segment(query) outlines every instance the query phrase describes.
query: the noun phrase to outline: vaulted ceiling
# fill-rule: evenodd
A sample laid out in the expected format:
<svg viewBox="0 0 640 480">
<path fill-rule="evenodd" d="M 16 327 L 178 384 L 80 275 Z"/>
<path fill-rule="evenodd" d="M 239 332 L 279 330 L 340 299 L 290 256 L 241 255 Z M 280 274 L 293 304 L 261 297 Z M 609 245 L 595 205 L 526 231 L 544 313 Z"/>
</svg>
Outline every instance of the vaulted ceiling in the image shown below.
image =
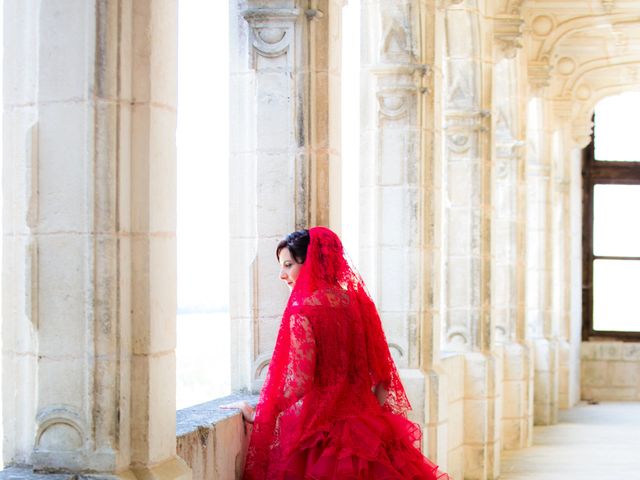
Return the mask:
<svg viewBox="0 0 640 480">
<path fill-rule="evenodd" d="M 523 21 L 523 42 L 528 64 L 529 83 L 534 91 L 538 91 L 548 99 L 552 100 L 557 115 L 571 120 L 578 136 L 587 134 L 590 129 L 590 118 L 594 106 L 601 98 L 624 91 L 640 89 L 640 0 L 529 0 L 504 2 L 503 8 L 519 12 Z"/>
</svg>

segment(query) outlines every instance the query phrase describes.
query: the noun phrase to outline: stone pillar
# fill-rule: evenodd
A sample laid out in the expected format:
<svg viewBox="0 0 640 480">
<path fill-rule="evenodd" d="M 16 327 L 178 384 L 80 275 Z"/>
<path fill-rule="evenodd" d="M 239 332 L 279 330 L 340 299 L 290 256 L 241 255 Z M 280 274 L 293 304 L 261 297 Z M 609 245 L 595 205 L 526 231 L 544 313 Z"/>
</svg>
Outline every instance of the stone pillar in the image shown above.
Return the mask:
<svg viewBox="0 0 640 480">
<path fill-rule="evenodd" d="M 432 0 L 420 3 L 419 16 L 422 27 L 420 34 L 422 39 L 422 62 L 428 66 L 427 76 L 423 80 L 421 91 L 423 98 L 421 104 L 422 114 L 420 126 L 422 130 L 422 145 L 421 174 L 423 191 L 421 204 L 422 240 L 422 302 L 424 313 L 420 321 L 421 369 L 425 373 L 426 395 L 425 430 L 426 434 L 425 453 L 451 475 L 455 476 L 454 468 L 462 469 L 462 446 L 457 451 L 459 457 L 451 458 L 451 437 L 461 432 L 463 423 L 450 408 L 451 393 L 450 380 L 443 366 L 441 357 L 443 318 L 441 297 L 444 286 L 442 281 L 443 177 L 442 145 L 444 136 L 442 95 L 443 87 L 443 63 L 444 13 L 437 1 Z"/>
<path fill-rule="evenodd" d="M 567 141 L 570 146 L 569 160 L 570 168 L 570 211 L 570 295 L 571 293 L 569 312 L 570 367 L 569 398 L 570 405 L 575 405 L 580 399 L 581 392 L 580 371 L 582 335 L 582 222 L 582 200 L 583 196 L 582 181 L 582 150 L 586 145 Z"/>
<path fill-rule="evenodd" d="M 232 389 L 258 391 L 264 381 L 288 292 L 278 277 L 279 270 L 275 256 L 277 242 L 291 231 L 316 225 L 327 225 L 339 231 L 339 110 L 339 49 L 342 1 L 320 0 L 309 2 L 285 0 L 270 3 L 268 8 L 259 0 L 239 0 L 231 4 L 231 122 L 230 204 L 232 213 L 230 226 L 232 263 L 230 270 L 230 304 L 232 347 Z"/>
<path fill-rule="evenodd" d="M 503 367 L 503 383 L 497 387 L 502 393 L 502 447 L 506 449 L 522 448 L 530 444 L 532 433 L 532 415 L 530 411 L 530 352 L 524 336 L 524 244 L 521 240 L 524 227 L 524 207 L 520 191 L 524 175 L 524 136 L 522 116 L 524 109 L 521 92 L 523 84 L 518 68 L 518 58 L 508 56 L 515 53 L 509 42 L 505 50 L 501 49 L 502 59 L 495 64 L 493 78 L 493 109 L 495 149 L 495 159 L 492 171 L 492 268 L 491 275 L 492 287 L 491 296 L 494 337 L 494 347 L 501 356 Z"/>
<path fill-rule="evenodd" d="M 127 478 L 190 478 L 189 468 L 175 455 L 175 236 L 176 2 L 91 2 L 76 0 L 51 2 L 5 1 L 5 69 L 4 204 L 3 374 L 5 441 L 5 464 L 31 465 L 38 470 L 92 471 Z"/>
<path fill-rule="evenodd" d="M 425 147 L 433 144 L 434 128 L 425 124 L 425 106 L 427 87 L 431 85 L 432 65 L 427 64 L 429 56 L 433 57 L 434 48 L 427 50 L 421 28 L 422 21 L 433 16 L 433 5 L 427 2 L 406 0 L 397 2 L 381 0 L 362 1 L 362 126 L 360 196 L 360 269 L 379 310 L 391 352 L 399 369 L 413 408 L 411 418 L 423 427 L 438 415 L 436 404 L 427 404 L 425 372 L 430 376 L 428 381 L 437 383 L 437 373 L 429 370 L 432 366 L 434 342 L 429 290 L 432 272 L 427 258 L 433 245 L 433 233 L 428 226 L 431 220 L 431 201 L 433 176 L 432 153 L 425 155 Z M 446 445 L 438 445 L 436 428 L 442 424 L 436 419 L 425 437 L 424 451 L 435 461 L 442 463 L 440 452 L 446 452 Z M 440 400 L 446 399 L 446 391 L 441 391 Z M 426 411 L 427 407 L 435 409 L 434 415 Z"/>
<path fill-rule="evenodd" d="M 499 471 L 500 446 L 499 442 L 501 413 L 495 409 L 499 407 L 497 384 L 501 382 L 501 373 L 497 364 L 499 358 L 491 351 L 492 333 L 490 309 L 491 255 L 490 205 L 491 171 L 489 133 L 490 90 L 486 82 L 493 60 L 492 52 L 483 41 L 483 21 L 476 1 L 448 1 L 446 6 L 445 101 L 445 158 L 446 237 L 446 293 L 445 348 L 463 353 L 465 358 L 464 441 L 464 478 L 475 479 L 497 478 Z"/>
<path fill-rule="evenodd" d="M 570 311 L 570 263 L 571 259 L 570 240 L 569 165 L 569 152 L 565 142 L 569 138 L 570 116 L 566 114 L 569 110 L 569 102 L 554 102 L 556 122 L 557 126 L 552 137 L 552 161 L 551 202 L 551 243 L 552 247 L 551 256 L 551 278 L 552 282 L 551 309 L 552 336 L 558 346 L 557 396 L 558 400 L 557 408 L 569 408 L 570 404 L 569 395 L 570 373 Z"/>
<path fill-rule="evenodd" d="M 558 345 L 553 333 L 551 291 L 551 185 L 551 166 L 550 162 L 552 129 L 549 125 L 551 121 L 546 110 L 547 105 L 541 97 L 536 97 L 529 102 L 529 118 L 527 136 L 528 143 L 526 175 L 527 179 L 527 293 L 527 336 L 532 340 L 534 351 L 534 423 L 541 425 L 554 424 L 557 420 L 558 396 L 557 380 L 558 366 Z"/>
</svg>

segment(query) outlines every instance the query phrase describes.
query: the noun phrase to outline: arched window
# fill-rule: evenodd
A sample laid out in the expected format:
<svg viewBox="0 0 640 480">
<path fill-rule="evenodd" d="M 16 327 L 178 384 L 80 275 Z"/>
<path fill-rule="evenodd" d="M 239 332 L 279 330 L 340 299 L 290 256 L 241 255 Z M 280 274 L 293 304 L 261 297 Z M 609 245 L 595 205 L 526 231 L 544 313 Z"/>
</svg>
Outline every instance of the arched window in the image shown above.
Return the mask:
<svg viewBox="0 0 640 480">
<path fill-rule="evenodd" d="M 181 408 L 211 400 L 230 393 L 230 334 L 228 298 L 229 294 L 228 144 L 229 132 L 228 126 L 229 30 L 228 2 L 188 2 L 179 2 L 178 59 L 177 196 L 177 251 L 178 305 L 176 358 L 177 368 L 177 408 Z"/>
<path fill-rule="evenodd" d="M 630 92 L 624 94 L 608 97 L 599 102 L 594 112 L 594 132 L 591 144 L 585 148 L 583 156 L 583 178 L 584 200 L 583 235 L 583 340 L 596 337 L 640 338 L 640 296 L 637 289 L 640 284 L 640 217 L 638 211 L 640 197 L 640 92 Z"/>
</svg>

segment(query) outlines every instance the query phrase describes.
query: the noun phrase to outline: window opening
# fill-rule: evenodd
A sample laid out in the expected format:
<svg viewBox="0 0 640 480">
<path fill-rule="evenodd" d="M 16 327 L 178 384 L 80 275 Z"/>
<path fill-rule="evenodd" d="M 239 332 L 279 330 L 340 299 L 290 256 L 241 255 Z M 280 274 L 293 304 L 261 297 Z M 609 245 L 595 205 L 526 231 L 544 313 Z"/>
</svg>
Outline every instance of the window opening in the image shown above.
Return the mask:
<svg viewBox="0 0 640 480">
<path fill-rule="evenodd" d="M 594 125 L 595 149 L 594 160 L 603 161 L 629 162 L 640 160 L 640 135 L 638 135 L 638 125 L 640 121 L 640 113 L 637 109 L 640 104 L 640 92 L 629 92 L 624 94 L 608 97 L 600 101 L 596 107 L 596 116 L 598 120 Z"/>
<path fill-rule="evenodd" d="M 640 218 L 637 214 L 637 207 L 640 203 L 640 136 L 627 128 L 637 124 L 639 118 L 635 118 L 640 107 L 640 93 L 632 92 L 604 99 L 596 106 L 594 117 L 594 131 L 591 144 L 583 151 L 583 186 L 584 190 L 583 239 L 583 340 L 593 337 L 609 337 L 635 340 L 640 339 L 640 297 L 637 293 L 637 287 L 640 283 Z"/>
<path fill-rule="evenodd" d="M 360 142 L 361 137 L 360 122 L 360 0 L 351 0 L 343 7 L 342 16 L 343 27 L 342 31 L 341 110 L 342 189 L 342 239 L 346 250 L 355 265 L 358 266 L 359 240 L 359 184 Z"/>
<path fill-rule="evenodd" d="M 228 299 L 229 295 L 228 198 L 228 105 L 229 51 L 228 2 L 179 2 L 178 23 L 178 97 L 177 158 L 177 288 L 178 302 L 176 364 L 177 384 L 176 393 L 177 409 L 211 400 L 230 393 L 230 329 Z"/>
</svg>

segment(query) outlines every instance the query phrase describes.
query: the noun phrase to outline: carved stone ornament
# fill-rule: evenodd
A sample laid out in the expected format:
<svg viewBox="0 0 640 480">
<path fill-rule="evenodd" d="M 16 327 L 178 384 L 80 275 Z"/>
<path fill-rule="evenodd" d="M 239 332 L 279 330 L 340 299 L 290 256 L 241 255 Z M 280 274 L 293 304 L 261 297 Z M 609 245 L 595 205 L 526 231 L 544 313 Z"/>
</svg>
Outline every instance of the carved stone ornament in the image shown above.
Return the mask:
<svg viewBox="0 0 640 480">
<path fill-rule="evenodd" d="M 463 69 L 452 67 L 448 68 L 451 73 L 450 78 L 451 76 L 450 84 L 447 89 L 447 95 L 446 100 L 449 105 L 457 108 L 472 107 L 475 102 L 475 98 L 474 91 L 472 87 L 474 80 L 471 76 L 473 72 L 467 71 L 459 71 Z"/>
<path fill-rule="evenodd" d="M 601 3 L 604 11 L 608 13 L 611 13 L 615 6 L 615 0 L 601 0 Z"/>
<path fill-rule="evenodd" d="M 85 429 L 79 415 L 73 406 L 65 405 L 54 405 L 41 410 L 36 417 L 38 428 L 35 441 L 35 451 L 58 451 L 63 452 L 83 450 L 85 445 Z"/>
<path fill-rule="evenodd" d="M 506 9 L 506 13 L 510 15 L 520 16 L 522 11 L 522 7 L 524 2 L 524 0 L 508 0 L 507 3 Z"/>
<path fill-rule="evenodd" d="M 519 16 L 507 15 L 497 17 L 494 21 L 494 38 L 504 57 L 510 59 L 515 58 L 519 49 L 522 48 L 522 29 L 524 22 Z"/>
<path fill-rule="evenodd" d="M 253 57 L 252 68 L 256 67 L 256 55 L 268 58 L 275 58 L 287 54 L 290 48 L 294 31 L 294 25 L 298 18 L 302 15 L 303 11 L 299 9 L 287 9 L 256 8 L 243 11 L 242 15 L 251 27 L 250 39 L 253 50 Z"/>
<path fill-rule="evenodd" d="M 452 327 L 447 329 L 446 336 L 446 342 L 449 347 L 458 350 L 465 350 L 470 343 L 470 337 L 469 332 L 467 328 L 459 327 Z"/>
<path fill-rule="evenodd" d="M 522 152 L 524 147 L 525 143 L 524 141 L 512 141 L 507 143 L 500 143 L 496 144 L 496 156 L 498 159 L 513 160 L 518 159 Z"/>
<path fill-rule="evenodd" d="M 543 60 L 544 61 L 533 61 L 528 63 L 528 74 L 530 85 L 534 92 L 538 92 L 546 87 L 550 84 L 551 74 L 551 67 L 547 61 Z"/>
<path fill-rule="evenodd" d="M 586 123 L 573 123 L 573 139 L 577 148 L 583 148 L 587 146 L 591 141 L 593 126 L 592 122 Z"/>
<path fill-rule="evenodd" d="M 540 15 L 535 17 L 531 23 L 531 29 L 534 35 L 538 37 L 545 37 L 551 33 L 555 25 L 555 21 L 553 17 L 548 15 Z"/>
<path fill-rule="evenodd" d="M 486 111 L 480 111 L 478 112 L 450 112 L 446 114 L 446 124 L 445 128 L 446 134 L 446 144 L 449 151 L 456 154 L 463 154 L 469 151 L 472 146 L 472 138 L 475 133 L 485 131 L 484 123 L 484 119 L 491 114 Z"/>
<path fill-rule="evenodd" d="M 255 359 L 254 364 L 254 374 L 253 376 L 254 380 L 265 380 L 266 376 L 271 359 L 271 354 L 262 354 Z"/>
<path fill-rule="evenodd" d="M 411 14 L 410 7 L 400 9 L 396 7 L 383 9 L 382 16 L 383 28 L 380 57 L 382 61 L 417 62 L 418 56 L 418 48 L 413 35 L 411 23 Z"/>
<path fill-rule="evenodd" d="M 416 92 L 416 88 L 406 87 L 397 87 L 380 90 L 377 94 L 379 117 L 384 120 L 398 120 L 405 117 L 409 111 L 409 107 L 415 103 L 414 99 Z"/>
</svg>

